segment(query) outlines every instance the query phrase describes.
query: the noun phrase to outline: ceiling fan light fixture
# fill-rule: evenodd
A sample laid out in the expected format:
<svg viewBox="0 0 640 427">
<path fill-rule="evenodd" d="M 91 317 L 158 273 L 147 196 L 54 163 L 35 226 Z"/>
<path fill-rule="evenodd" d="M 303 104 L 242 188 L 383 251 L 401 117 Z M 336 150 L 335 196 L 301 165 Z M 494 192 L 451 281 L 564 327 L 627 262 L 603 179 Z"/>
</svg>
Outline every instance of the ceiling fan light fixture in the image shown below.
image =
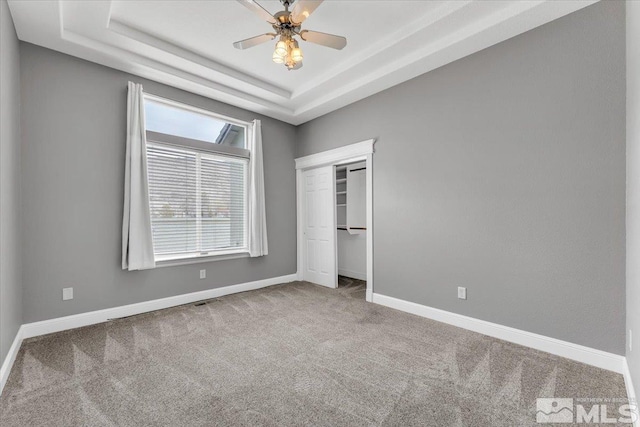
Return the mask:
<svg viewBox="0 0 640 427">
<path fill-rule="evenodd" d="M 284 57 L 277 54 L 279 53 L 275 52 L 274 51 L 272 58 L 273 62 L 277 64 L 281 64 L 284 63 Z"/>
<path fill-rule="evenodd" d="M 288 51 L 288 45 L 286 41 L 282 39 L 280 39 L 277 43 L 275 48 L 275 52 L 274 53 L 281 57 L 283 57 L 287 55 Z"/>
<path fill-rule="evenodd" d="M 303 53 L 301 48 L 297 47 L 295 47 L 291 52 L 291 58 L 295 63 L 299 62 L 303 60 Z"/>
<path fill-rule="evenodd" d="M 303 53 L 295 37 L 300 37 L 303 41 L 339 50 L 344 48 L 347 43 L 346 38 L 336 35 L 301 29 L 301 25 L 324 0 L 279 0 L 284 5 L 284 10 L 272 15 L 254 0 L 236 0 L 271 25 L 274 31 L 247 39 L 236 42 L 232 45 L 238 49 L 246 49 L 279 37 L 272 55 L 273 63 L 282 64 L 289 70 L 297 70 L 302 68 Z M 288 10 L 293 4 L 293 11 Z"/>
<path fill-rule="evenodd" d="M 303 58 L 303 54 L 296 39 L 292 38 L 289 43 L 289 54 L 288 52 L 289 57 L 293 63 L 301 62 Z"/>
</svg>

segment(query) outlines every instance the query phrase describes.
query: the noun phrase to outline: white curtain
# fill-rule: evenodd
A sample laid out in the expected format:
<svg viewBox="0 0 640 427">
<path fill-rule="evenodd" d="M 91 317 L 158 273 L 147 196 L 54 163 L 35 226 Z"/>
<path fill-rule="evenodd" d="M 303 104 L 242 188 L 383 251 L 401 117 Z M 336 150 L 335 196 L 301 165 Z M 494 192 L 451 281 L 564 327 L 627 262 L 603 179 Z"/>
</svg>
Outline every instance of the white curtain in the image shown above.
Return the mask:
<svg viewBox="0 0 640 427">
<path fill-rule="evenodd" d="M 155 264 L 153 246 L 147 173 L 146 141 L 143 90 L 142 85 L 128 82 L 126 151 L 123 226 L 122 268 L 130 271 L 154 268 Z"/>
<path fill-rule="evenodd" d="M 261 123 L 260 120 L 254 120 L 249 130 L 249 145 L 250 151 L 249 176 L 249 202 L 248 207 L 249 227 L 248 243 L 250 256 L 253 257 L 263 256 L 268 254 L 264 182 L 264 178 Z"/>
</svg>

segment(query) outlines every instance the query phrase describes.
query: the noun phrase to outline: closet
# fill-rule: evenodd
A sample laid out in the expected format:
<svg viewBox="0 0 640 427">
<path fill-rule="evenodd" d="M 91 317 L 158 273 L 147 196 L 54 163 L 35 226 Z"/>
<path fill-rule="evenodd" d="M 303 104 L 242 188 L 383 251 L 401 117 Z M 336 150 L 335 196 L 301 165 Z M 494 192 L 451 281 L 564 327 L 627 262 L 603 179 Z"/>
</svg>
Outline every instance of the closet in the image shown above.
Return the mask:
<svg viewBox="0 0 640 427">
<path fill-rule="evenodd" d="M 297 232 L 298 279 L 335 289 L 341 287 L 352 296 L 358 296 L 362 293 L 366 301 L 372 302 L 374 283 L 373 264 L 373 168 L 374 140 L 370 139 L 323 152 L 296 158 L 297 218 Z"/>
<path fill-rule="evenodd" d="M 367 236 L 366 223 L 366 162 L 360 162 L 337 166 L 335 171 L 336 195 L 337 251 L 337 261 L 338 275 L 346 277 L 366 281 L 367 268 L 366 263 L 367 254 L 366 241 Z"/>
</svg>

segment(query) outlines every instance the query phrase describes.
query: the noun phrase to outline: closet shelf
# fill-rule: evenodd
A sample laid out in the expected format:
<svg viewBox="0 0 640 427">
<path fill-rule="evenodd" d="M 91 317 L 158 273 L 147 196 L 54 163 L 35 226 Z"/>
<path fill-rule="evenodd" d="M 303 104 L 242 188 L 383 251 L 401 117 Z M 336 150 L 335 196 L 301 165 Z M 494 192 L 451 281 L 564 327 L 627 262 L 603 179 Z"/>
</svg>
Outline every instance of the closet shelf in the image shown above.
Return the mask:
<svg viewBox="0 0 640 427">
<path fill-rule="evenodd" d="M 335 206 L 340 207 L 346 207 L 347 206 L 346 203 L 344 204 L 338 204 Z"/>
<path fill-rule="evenodd" d="M 336 195 L 344 195 L 342 194 L 346 195 L 347 193 L 347 191 L 339 191 L 341 192 L 336 192 Z"/>
<path fill-rule="evenodd" d="M 336 179 L 336 184 L 339 184 L 344 183 L 348 180 L 345 178 L 341 178 L 343 179 Z"/>
</svg>

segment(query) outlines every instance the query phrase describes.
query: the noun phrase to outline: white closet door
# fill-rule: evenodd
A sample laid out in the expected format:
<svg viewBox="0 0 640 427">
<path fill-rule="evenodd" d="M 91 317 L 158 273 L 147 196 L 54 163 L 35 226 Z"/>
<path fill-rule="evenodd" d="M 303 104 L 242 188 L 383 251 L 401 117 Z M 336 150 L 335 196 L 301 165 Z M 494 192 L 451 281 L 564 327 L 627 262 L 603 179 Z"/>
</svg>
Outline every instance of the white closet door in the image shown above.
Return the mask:
<svg viewBox="0 0 640 427">
<path fill-rule="evenodd" d="M 303 255 L 304 259 L 303 280 L 333 288 L 337 288 L 336 252 L 335 236 L 336 232 L 335 215 L 335 195 L 334 172 L 332 165 L 303 172 L 304 200 Z"/>
</svg>

